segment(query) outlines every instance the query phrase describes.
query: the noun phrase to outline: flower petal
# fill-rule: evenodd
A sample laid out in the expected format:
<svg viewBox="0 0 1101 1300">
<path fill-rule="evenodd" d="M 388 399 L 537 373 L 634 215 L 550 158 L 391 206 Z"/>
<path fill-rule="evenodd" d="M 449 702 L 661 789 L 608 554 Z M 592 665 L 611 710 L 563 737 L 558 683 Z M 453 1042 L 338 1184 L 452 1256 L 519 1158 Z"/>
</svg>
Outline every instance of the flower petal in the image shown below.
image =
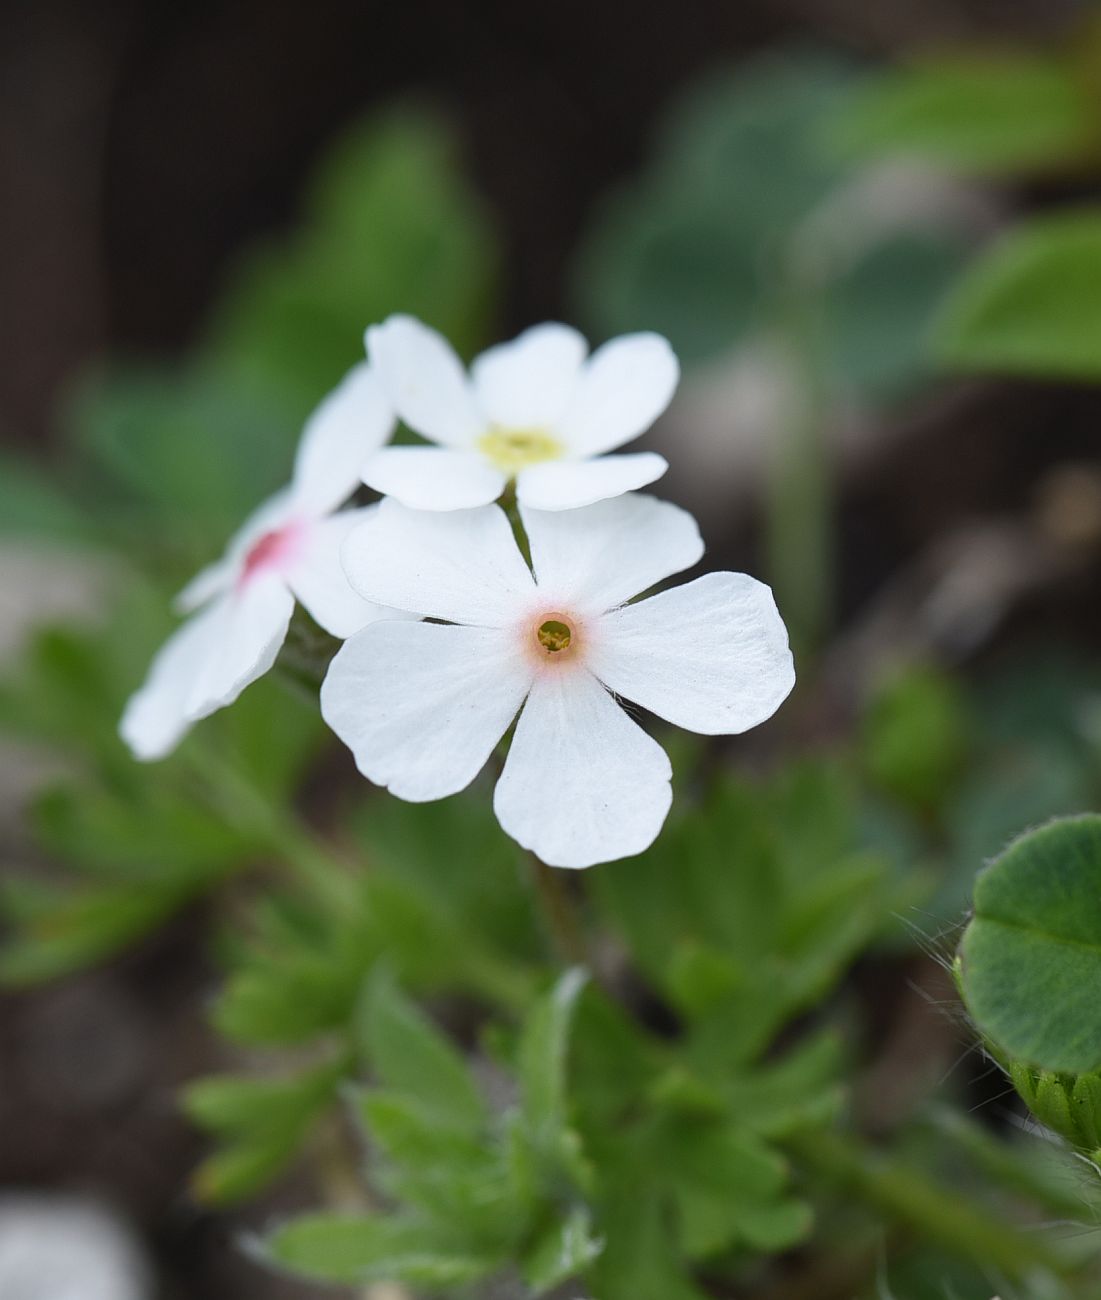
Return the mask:
<svg viewBox="0 0 1101 1300">
<path fill-rule="evenodd" d="M 284 572 L 284 578 L 294 595 L 318 624 L 333 635 L 345 639 L 368 624 L 381 618 L 409 617 L 365 600 L 352 587 L 340 562 L 341 548 L 349 533 L 377 512 L 377 505 L 365 508 L 340 512 L 309 525 L 300 541 L 294 561 Z"/>
<path fill-rule="evenodd" d="M 266 672 L 272 665 L 284 640 L 294 606 L 294 598 L 280 576 L 274 573 L 259 573 L 219 601 L 210 609 L 218 615 L 211 632 L 210 649 L 187 696 L 186 711 L 192 721 L 205 717 L 235 700 L 244 688 Z"/>
<path fill-rule="evenodd" d="M 553 511 L 578 508 L 632 491 L 649 484 L 662 476 L 669 466 L 664 458 L 651 451 L 634 454 L 602 457 L 590 460 L 546 462 L 521 471 L 517 478 L 517 497 L 526 506 L 545 511 Z"/>
<path fill-rule="evenodd" d="M 613 339 L 594 352 L 583 372 L 573 398 L 555 427 L 574 455 L 596 455 L 622 445 L 645 431 L 666 409 L 679 380 L 679 363 L 668 342 L 655 333 L 640 333 Z"/>
<path fill-rule="evenodd" d="M 292 490 L 295 510 L 309 517 L 327 513 L 343 503 L 359 484 L 361 467 L 368 457 L 387 442 L 396 424 L 394 412 L 377 377 L 364 361 L 352 369 L 336 389 L 323 400 L 306 423 L 297 451 Z"/>
<path fill-rule="evenodd" d="M 518 721 L 503 773 L 495 789 L 494 808 L 504 831 L 552 866 L 580 868 L 637 854 L 647 848 L 658 835 L 671 804 L 671 766 L 663 749 L 632 720 L 592 675 L 581 668 L 548 671 L 538 676 Z"/>
<path fill-rule="evenodd" d="M 454 622 L 497 627 L 513 622 L 531 600 L 535 589 L 531 574 L 523 560 L 504 512 L 497 506 L 443 513 L 413 511 L 387 498 L 369 521 L 352 531 L 342 549 L 342 563 L 353 586 L 363 597 L 376 603 Z"/>
<path fill-rule="evenodd" d="M 446 445 L 469 446 L 484 428 L 484 421 L 477 406 L 461 362 L 450 345 L 440 334 L 408 315 L 392 315 L 383 324 L 369 328 L 366 333 L 367 351 L 385 391 L 398 414 L 409 427 L 428 438 Z"/>
<path fill-rule="evenodd" d="M 639 594 L 661 580 L 696 563 L 705 551 L 694 517 L 678 507 L 646 495 L 628 494 L 576 510 L 550 512 L 533 510 L 521 504 L 521 514 L 530 544 L 538 588 L 555 604 L 589 614 L 601 613 Z"/>
<path fill-rule="evenodd" d="M 181 613 L 191 613 L 231 587 L 236 578 L 240 566 L 237 560 L 225 556 L 200 570 L 176 596 L 173 603 L 176 610 Z"/>
<path fill-rule="evenodd" d="M 479 406 L 488 422 L 507 429 L 524 430 L 548 429 L 560 416 L 571 399 L 588 352 L 588 343 L 576 330 L 562 324 L 546 323 L 527 330 L 512 341 L 493 347 L 476 358 L 471 368 L 471 377 Z"/>
<path fill-rule="evenodd" d="M 119 727 L 120 735 L 137 759 L 147 761 L 161 759 L 173 750 L 192 725 L 187 710 L 187 701 L 209 655 L 221 616 L 220 606 L 215 605 L 191 617 L 174 632 L 155 655 L 144 683 L 128 700 Z"/>
<path fill-rule="evenodd" d="M 382 494 L 393 497 L 411 508 L 426 511 L 449 511 L 487 505 L 497 500 L 506 485 L 506 477 L 476 453 L 429 446 L 387 447 L 375 453 L 361 468 L 361 477 L 366 484 Z"/>
<path fill-rule="evenodd" d="M 511 637 L 498 629 L 404 622 L 377 622 L 357 633 L 340 648 L 321 687 L 321 712 L 328 725 L 352 749 L 358 769 L 371 781 L 389 788 L 398 797 L 418 802 L 445 797 L 465 788 L 482 768 L 518 710 L 529 687 L 532 671 Z"/>
<path fill-rule="evenodd" d="M 294 515 L 294 503 L 291 487 L 285 487 L 264 500 L 251 512 L 229 541 L 221 558 L 201 570 L 176 596 L 174 604 L 178 612 L 188 613 L 231 589 L 240 575 L 247 555 L 252 546 L 266 533 L 280 529 L 290 522 Z"/>
<path fill-rule="evenodd" d="M 613 612 L 602 618 L 587 665 L 609 688 L 674 724 L 704 734 L 736 734 L 758 725 L 772 715 L 794 687 L 795 675 L 786 629 L 768 587 L 745 574 L 717 572 Z"/>
</svg>

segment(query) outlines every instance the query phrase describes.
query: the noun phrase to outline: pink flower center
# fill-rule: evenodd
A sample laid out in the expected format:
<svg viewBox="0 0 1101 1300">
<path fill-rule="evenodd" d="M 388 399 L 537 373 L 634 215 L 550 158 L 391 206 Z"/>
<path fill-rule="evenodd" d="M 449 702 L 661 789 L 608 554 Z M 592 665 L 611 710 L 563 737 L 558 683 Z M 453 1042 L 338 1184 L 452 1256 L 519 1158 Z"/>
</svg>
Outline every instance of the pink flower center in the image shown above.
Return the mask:
<svg viewBox="0 0 1101 1300">
<path fill-rule="evenodd" d="M 301 528 L 296 522 L 266 533 L 251 545 L 245 557 L 239 580 L 239 586 L 244 584 L 260 573 L 281 568 L 291 559 L 296 548 Z"/>
<path fill-rule="evenodd" d="M 585 639 L 577 619 L 572 615 L 559 610 L 551 610 L 537 613 L 525 621 L 520 632 L 526 650 L 540 670 L 549 670 L 562 668 L 568 664 L 575 666 L 583 659 L 583 643 Z"/>
</svg>

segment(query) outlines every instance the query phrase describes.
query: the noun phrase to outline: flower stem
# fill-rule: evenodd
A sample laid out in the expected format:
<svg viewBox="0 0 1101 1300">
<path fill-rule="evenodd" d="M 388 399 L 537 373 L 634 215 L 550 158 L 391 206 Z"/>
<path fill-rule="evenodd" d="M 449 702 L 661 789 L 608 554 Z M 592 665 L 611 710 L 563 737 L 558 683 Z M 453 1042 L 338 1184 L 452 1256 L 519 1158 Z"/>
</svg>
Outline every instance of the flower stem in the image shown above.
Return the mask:
<svg viewBox="0 0 1101 1300">
<path fill-rule="evenodd" d="M 532 853 L 533 879 L 542 917 L 551 936 L 559 957 L 566 965 L 578 965 L 591 968 L 582 926 L 575 900 L 572 896 L 562 870 L 551 868 Z"/>
<path fill-rule="evenodd" d="M 1037 1236 L 1018 1231 L 918 1171 L 851 1138 L 836 1133 L 818 1132 L 799 1136 L 790 1143 L 799 1160 L 835 1185 L 860 1197 L 886 1215 L 916 1230 L 929 1240 L 1018 1282 L 1038 1270 L 1061 1276 L 1073 1271 L 1073 1264 Z"/>
</svg>

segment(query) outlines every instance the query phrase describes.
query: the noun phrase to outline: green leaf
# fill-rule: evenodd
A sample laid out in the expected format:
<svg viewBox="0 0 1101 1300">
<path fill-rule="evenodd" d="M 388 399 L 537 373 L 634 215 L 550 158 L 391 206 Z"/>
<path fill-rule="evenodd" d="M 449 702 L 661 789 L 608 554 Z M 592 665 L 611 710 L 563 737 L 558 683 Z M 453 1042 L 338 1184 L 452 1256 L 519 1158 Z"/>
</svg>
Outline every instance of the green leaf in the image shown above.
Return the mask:
<svg viewBox="0 0 1101 1300">
<path fill-rule="evenodd" d="M 497 279 L 497 252 L 488 217 L 460 170 L 455 138 L 444 119 L 426 112 L 401 108 L 354 125 L 333 147 L 311 185 L 303 228 L 289 240 L 257 250 L 235 274 L 213 324 L 207 347 L 220 366 L 242 374 L 264 390 L 281 394 L 294 420 L 299 421 L 362 355 L 363 327 L 396 311 L 410 312 L 444 332 L 462 352 L 481 342 Z"/>
<path fill-rule="evenodd" d="M 1101 816 L 1090 815 L 1060 820 L 1022 836 L 979 876 L 975 890 L 975 915 L 964 934 L 960 949 L 963 992 L 966 1004 L 981 1031 L 1010 1058 L 1048 1070 L 1081 1073 L 1101 1068 L 1101 939 Z"/>
<path fill-rule="evenodd" d="M 576 1207 L 566 1218 L 547 1229 L 528 1253 L 523 1263 L 523 1278 L 536 1295 L 560 1285 L 584 1272 L 601 1253 L 603 1242 L 593 1235 L 590 1211 L 585 1207 Z"/>
<path fill-rule="evenodd" d="M 160 924 L 181 905 L 187 895 L 177 891 L 151 888 L 143 890 L 133 884 L 82 889 L 56 894 L 50 902 L 41 897 L 34 910 L 0 948 L 0 985 L 25 986 L 55 979 L 108 958 Z"/>
<path fill-rule="evenodd" d="M 428 1222 L 446 1226 L 478 1254 L 511 1253 L 527 1230 L 535 1197 L 520 1194 L 501 1145 L 484 1132 L 472 1133 L 441 1123 L 438 1111 L 429 1110 L 412 1098 L 392 1091 L 364 1090 L 355 1099 L 356 1110 L 373 1148 L 383 1157 L 375 1171 L 375 1182 L 393 1202 L 417 1211 Z"/>
<path fill-rule="evenodd" d="M 1009 233 L 970 268 L 942 315 L 936 338 L 937 351 L 944 362 L 955 369 L 1065 378 L 1097 382 L 1101 377 L 1101 209 L 1087 208 L 1032 220 Z"/>
<path fill-rule="evenodd" d="M 571 1028 L 577 1000 L 587 980 L 587 973 L 582 968 L 572 968 L 562 975 L 556 984 L 532 1009 L 525 1024 L 518 1049 L 517 1073 L 521 1091 L 523 1112 L 530 1131 L 538 1137 L 555 1135 L 566 1122 L 567 1089 L 566 1072 Z"/>
<path fill-rule="evenodd" d="M 407 1095 L 447 1125 L 476 1133 L 487 1123 L 486 1111 L 463 1057 L 440 1030 L 400 991 L 389 972 L 380 967 L 367 983 L 361 1015 L 360 1041 L 364 1057 L 385 1087 Z"/>
<path fill-rule="evenodd" d="M 883 74 L 859 91 L 840 113 L 831 132 L 846 155 L 863 158 L 902 155 L 917 157 L 962 170 L 996 173 L 1053 168 L 1083 156 L 1096 141 L 1095 108 L 1070 63 L 1026 52 L 981 52 L 928 60 Z"/>
<path fill-rule="evenodd" d="M 862 755 L 872 781 L 918 812 L 938 806 L 959 774 L 968 751 L 968 738 L 973 729 L 968 700 L 954 679 L 925 666 L 914 666 L 891 675 L 876 689 L 863 722 Z"/>
<path fill-rule="evenodd" d="M 276 1230 L 256 1247 L 264 1260 L 306 1277 L 329 1282 L 355 1284 L 377 1281 L 404 1282 L 431 1290 L 475 1282 L 500 1268 L 502 1260 L 471 1254 L 453 1242 L 440 1243 L 431 1227 L 415 1220 L 386 1216 L 355 1216 L 332 1214 L 316 1214 L 301 1217 Z"/>
<path fill-rule="evenodd" d="M 966 256 L 964 236 L 946 221 L 931 222 L 911 213 L 884 222 L 879 195 L 841 158 L 823 146 L 822 129 L 862 81 L 856 67 L 831 55 L 797 49 L 770 54 L 697 85 L 671 111 L 659 135 L 654 156 L 644 176 L 606 203 L 581 249 L 575 279 L 581 312 L 601 335 L 651 327 L 663 331 L 686 364 L 725 359 L 737 348 L 804 357 L 815 370 L 815 384 L 828 395 L 851 388 L 872 402 L 890 399 L 912 386 L 927 365 L 929 323 Z M 781 377 L 801 382 L 794 362 Z"/>
<path fill-rule="evenodd" d="M 347 1069 L 347 1061 L 341 1058 L 291 1079 L 261 1079 L 242 1076 L 218 1076 L 200 1080 L 186 1088 L 182 1100 L 185 1111 L 194 1123 L 218 1136 L 224 1145 L 201 1164 L 192 1180 L 198 1196 L 206 1202 L 224 1204 L 243 1199 L 271 1181 L 294 1158 L 318 1115 L 329 1105 Z"/>
<path fill-rule="evenodd" d="M 705 1300 L 705 1293 L 693 1283 L 674 1239 L 671 1220 L 661 1195 L 652 1185 L 651 1168 L 632 1169 L 627 1167 L 619 1171 L 599 1223 L 606 1240 L 605 1249 L 592 1267 L 591 1282 L 592 1294 L 603 1300 L 638 1300 L 642 1297 L 659 1297 L 663 1300 Z"/>
<path fill-rule="evenodd" d="M 87 543 L 95 534 L 94 522 L 74 498 L 41 466 L 29 460 L 5 453 L 0 455 L 0 534 L 7 535 L 40 537 L 63 543 Z"/>
</svg>

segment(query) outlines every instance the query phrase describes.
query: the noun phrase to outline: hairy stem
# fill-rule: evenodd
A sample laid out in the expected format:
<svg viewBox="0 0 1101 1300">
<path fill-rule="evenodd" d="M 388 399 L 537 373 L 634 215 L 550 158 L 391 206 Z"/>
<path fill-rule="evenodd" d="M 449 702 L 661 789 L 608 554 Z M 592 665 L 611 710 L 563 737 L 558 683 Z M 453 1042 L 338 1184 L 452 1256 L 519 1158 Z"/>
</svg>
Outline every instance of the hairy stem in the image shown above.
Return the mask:
<svg viewBox="0 0 1101 1300">
<path fill-rule="evenodd" d="M 992 1216 L 973 1203 L 918 1171 L 847 1136 L 819 1131 L 794 1140 L 791 1144 L 800 1161 L 840 1189 L 853 1193 L 874 1206 L 881 1213 L 919 1232 L 924 1238 L 1017 1282 L 1040 1270 L 1056 1275 L 1066 1275 L 1073 1266 L 1039 1237 L 1020 1231 Z"/>
</svg>

